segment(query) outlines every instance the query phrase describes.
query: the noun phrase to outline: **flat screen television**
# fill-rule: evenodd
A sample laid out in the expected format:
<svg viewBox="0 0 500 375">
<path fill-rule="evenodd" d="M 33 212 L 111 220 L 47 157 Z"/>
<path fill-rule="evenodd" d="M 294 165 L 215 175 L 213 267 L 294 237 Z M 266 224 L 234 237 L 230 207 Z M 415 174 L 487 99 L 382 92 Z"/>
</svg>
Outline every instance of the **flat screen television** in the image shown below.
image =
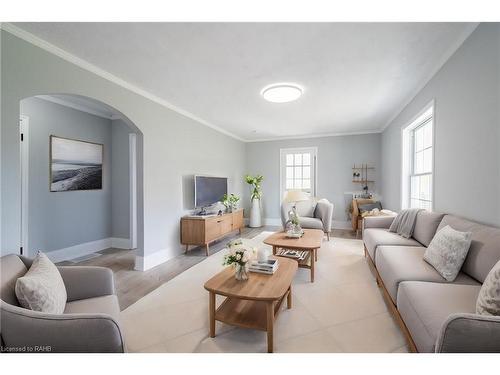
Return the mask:
<svg viewBox="0 0 500 375">
<path fill-rule="evenodd" d="M 195 208 L 201 208 L 206 207 L 211 205 L 222 200 L 224 194 L 227 194 L 227 178 L 223 177 L 194 176 L 195 204 Z"/>
</svg>

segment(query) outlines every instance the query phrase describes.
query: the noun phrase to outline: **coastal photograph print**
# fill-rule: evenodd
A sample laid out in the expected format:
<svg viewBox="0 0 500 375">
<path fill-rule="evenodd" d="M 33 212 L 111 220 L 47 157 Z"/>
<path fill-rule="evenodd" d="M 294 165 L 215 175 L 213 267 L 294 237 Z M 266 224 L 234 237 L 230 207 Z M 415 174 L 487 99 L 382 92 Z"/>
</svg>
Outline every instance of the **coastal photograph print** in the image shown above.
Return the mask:
<svg viewBox="0 0 500 375">
<path fill-rule="evenodd" d="M 102 189 L 103 146 L 104 145 L 100 144 L 54 136 L 50 136 L 50 192 L 56 192 L 82 190 L 97 190 Z"/>
</svg>

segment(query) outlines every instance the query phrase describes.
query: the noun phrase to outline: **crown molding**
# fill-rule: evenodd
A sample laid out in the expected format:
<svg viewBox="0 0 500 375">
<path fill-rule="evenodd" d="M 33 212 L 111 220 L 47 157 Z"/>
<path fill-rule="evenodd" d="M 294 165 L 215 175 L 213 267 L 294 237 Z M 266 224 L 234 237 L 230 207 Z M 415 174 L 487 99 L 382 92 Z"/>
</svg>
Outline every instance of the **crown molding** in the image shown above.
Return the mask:
<svg viewBox="0 0 500 375">
<path fill-rule="evenodd" d="M 191 119 L 223 134 L 244 142 L 245 140 L 240 137 L 217 126 L 183 109 L 178 107 L 167 101 L 141 88 L 136 86 L 113 74 L 52 44 L 37 36 L 9 23 L 1 23 L 0 28 L 21 39 L 61 58 L 77 66 L 113 83 L 165 107 L 183 116 Z"/>
<path fill-rule="evenodd" d="M 325 133 L 306 135 L 298 135 L 277 137 L 257 139 L 250 140 L 246 140 L 247 143 L 266 142 L 278 141 L 283 140 L 306 139 L 330 137 L 354 136 L 359 135 L 378 134 L 382 132 L 378 129 L 370 130 L 354 132 L 343 132 L 329 133 Z"/>
<path fill-rule="evenodd" d="M 53 103 L 77 110 L 83 112 L 91 114 L 105 119 L 112 120 L 116 120 L 122 118 L 119 116 L 114 114 L 110 115 L 94 110 L 82 105 L 71 102 L 71 101 L 49 95 L 38 95 L 34 97 L 36 98 Z"/>
<path fill-rule="evenodd" d="M 460 36 L 445 52 L 441 58 L 431 71 L 421 83 L 403 103 L 403 105 L 396 110 L 383 127 L 379 129 L 379 132 L 383 132 L 404 110 L 428 84 L 447 62 L 479 25 L 481 23 L 477 22 L 475 23 L 471 23 L 463 32 Z"/>
</svg>

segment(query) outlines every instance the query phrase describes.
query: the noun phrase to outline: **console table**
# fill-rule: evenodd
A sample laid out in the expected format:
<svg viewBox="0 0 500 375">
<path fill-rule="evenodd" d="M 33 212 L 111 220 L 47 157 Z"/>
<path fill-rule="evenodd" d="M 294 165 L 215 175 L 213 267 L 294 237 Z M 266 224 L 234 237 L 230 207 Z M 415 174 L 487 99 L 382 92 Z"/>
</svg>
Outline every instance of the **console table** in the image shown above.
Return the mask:
<svg viewBox="0 0 500 375">
<path fill-rule="evenodd" d="M 205 247 L 207 257 L 209 254 L 209 244 L 214 241 L 223 237 L 235 230 L 239 230 L 240 234 L 244 225 L 243 208 L 229 213 L 225 213 L 221 215 L 199 216 L 186 216 L 181 218 L 181 244 L 186 246 L 186 252 L 188 251 L 190 245 L 203 246 Z"/>
</svg>

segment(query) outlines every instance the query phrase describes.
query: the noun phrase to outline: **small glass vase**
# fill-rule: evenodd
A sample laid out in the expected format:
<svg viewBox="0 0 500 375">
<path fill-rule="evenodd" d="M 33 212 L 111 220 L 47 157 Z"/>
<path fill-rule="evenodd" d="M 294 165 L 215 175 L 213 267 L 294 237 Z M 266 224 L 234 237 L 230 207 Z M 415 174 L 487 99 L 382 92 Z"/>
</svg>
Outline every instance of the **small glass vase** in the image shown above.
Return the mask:
<svg viewBox="0 0 500 375">
<path fill-rule="evenodd" d="M 240 281 L 244 281 L 248 280 L 249 276 L 248 274 L 249 272 L 247 263 L 243 264 L 245 265 L 236 264 L 235 267 L 235 276 L 236 280 Z"/>
</svg>

